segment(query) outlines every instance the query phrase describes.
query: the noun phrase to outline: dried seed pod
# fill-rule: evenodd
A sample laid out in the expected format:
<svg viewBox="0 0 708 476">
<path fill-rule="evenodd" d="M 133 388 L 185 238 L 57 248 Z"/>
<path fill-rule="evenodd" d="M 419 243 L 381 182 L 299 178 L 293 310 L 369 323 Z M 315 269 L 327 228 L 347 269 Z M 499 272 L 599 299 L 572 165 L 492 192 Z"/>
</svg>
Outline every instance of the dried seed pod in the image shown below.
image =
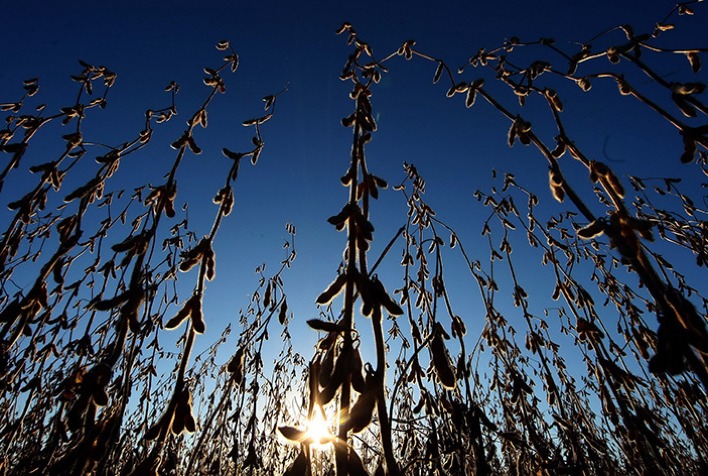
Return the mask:
<svg viewBox="0 0 708 476">
<path fill-rule="evenodd" d="M 514 121 L 511 126 L 508 132 L 507 138 L 508 140 L 508 145 L 511 147 L 514 143 L 517 136 L 517 131 L 516 124 Z"/>
<path fill-rule="evenodd" d="M 232 159 L 233 160 L 238 161 L 246 154 L 234 152 L 226 148 L 222 148 L 222 154 L 228 158 Z"/>
<path fill-rule="evenodd" d="M 607 226 L 606 222 L 602 219 L 598 219 L 591 222 L 587 225 L 577 231 L 577 236 L 584 239 L 591 239 L 603 234 Z"/>
<path fill-rule="evenodd" d="M 684 151 L 680 159 L 681 163 L 689 163 L 693 161 L 697 150 L 697 145 L 695 139 L 690 135 L 686 133 L 682 133 L 683 137 L 684 147 Z"/>
<path fill-rule="evenodd" d="M 281 325 L 285 325 L 285 324 L 287 320 L 287 311 L 288 309 L 287 300 L 284 298 L 279 310 L 278 319 L 278 320 Z"/>
<path fill-rule="evenodd" d="M 349 31 L 352 27 L 351 23 L 347 22 L 345 22 L 337 29 L 336 34 L 338 35 L 342 34 L 345 31 Z"/>
<path fill-rule="evenodd" d="M 203 317 L 202 306 L 202 300 L 195 295 L 192 299 L 194 299 L 194 303 L 192 307 L 191 318 L 192 329 L 198 334 L 203 334 L 205 331 L 205 322 Z"/>
<path fill-rule="evenodd" d="M 611 63 L 615 64 L 619 63 L 620 59 L 619 53 L 616 47 L 609 47 L 606 52 L 608 59 Z"/>
<path fill-rule="evenodd" d="M 466 333 L 466 327 L 461 317 L 454 315 L 452 321 L 451 327 L 452 337 L 464 337 Z"/>
<path fill-rule="evenodd" d="M 127 320 L 131 331 L 137 334 L 140 330 L 140 325 L 138 320 L 139 316 L 139 309 L 145 300 L 146 294 L 142 288 L 135 289 L 131 288 L 128 292 L 130 293 L 129 298 L 120 311 L 121 318 Z"/>
<path fill-rule="evenodd" d="M 335 381 L 331 381 L 328 385 L 318 392 L 317 398 L 317 403 L 321 405 L 325 405 L 329 403 L 335 396 L 341 382 L 337 383 Z"/>
<path fill-rule="evenodd" d="M 202 153 L 202 152 L 201 148 L 197 145 L 192 135 L 190 133 L 187 138 L 187 144 L 190 150 L 196 155 L 198 155 Z"/>
<path fill-rule="evenodd" d="M 324 292 L 319 295 L 316 301 L 318 305 L 328 305 L 342 290 L 347 280 L 346 274 L 340 274 L 327 288 Z"/>
<path fill-rule="evenodd" d="M 412 58 L 413 54 L 412 47 L 417 43 L 413 40 L 408 40 L 403 44 L 402 49 L 402 53 L 406 59 L 407 60 L 413 59 Z M 401 51 L 399 48 L 399 52 Z"/>
<path fill-rule="evenodd" d="M 616 80 L 621 95 L 628 95 L 632 94 L 633 90 L 631 86 L 624 79 L 620 77 L 617 77 Z"/>
<path fill-rule="evenodd" d="M 70 193 L 64 198 L 64 202 L 68 203 L 76 199 L 80 199 L 85 197 L 93 193 L 97 195 L 102 195 L 103 180 L 99 177 L 95 177 L 90 180 L 84 185 L 78 188 Z"/>
<path fill-rule="evenodd" d="M 83 141 L 82 134 L 79 132 L 68 134 L 61 137 L 67 142 L 67 146 L 70 150 L 80 145 Z"/>
<path fill-rule="evenodd" d="M 471 87 L 467 90 L 467 95 L 465 100 L 465 104 L 466 108 L 469 108 L 473 106 L 475 102 L 476 96 L 477 88 Z"/>
<path fill-rule="evenodd" d="M 305 440 L 308 432 L 289 426 L 279 426 L 278 429 L 281 434 L 287 439 L 291 441 L 297 442 L 301 442 Z"/>
<path fill-rule="evenodd" d="M 388 312 L 391 316 L 398 316 L 403 314 L 403 310 L 401 308 L 389 295 L 380 281 L 377 276 L 373 276 L 371 280 L 372 286 L 372 291 L 375 300 L 381 304 Z"/>
<path fill-rule="evenodd" d="M 447 334 L 438 322 L 434 330 L 434 335 L 429 347 L 431 352 L 434 368 L 439 381 L 443 386 L 449 389 L 455 388 L 456 384 L 456 377 L 446 348 L 444 343 L 443 338 Z"/>
<path fill-rule="evenodd" d="M 185 272 L 191 270 L 194 266 L 198 264 L 199 260 L 198 258 L 191 257 L 185 259 L 181 262 L 179 267 L 180 271 Z"/>
<path fill-rule="evenodd" d="M 197 264 L 205 257 L 205 255 L 213 254 L 210 240 L 205 237 L 195 246 L 191 249 L 181 254 L 183 260 L 180 264 L 179 268 L 181 272 L 186 272 L 193 268 Z"/>
<path fill-rule="evenodd" d="M 242 125 L 247 127 L 250 126 L 258 125 L 262 124 L 267 121 L 273 116 L 269 113 L 264 116 L 244 121 Z"/>
<path fill-rule="evenodd" d="M 512 124 L 509 130 L 508 135 L 508 142 L 509 146 L 513 146 L 516 138 L 518 137 L 519 141 L 524 145 L 529 145 L 531 141 L 529 134 L 531 131 L 531 123 L 522 119 L 521 117 L 517 117 Z"/>
<path fill-rule="evenodd" d="M 257 162 L 259 157 L 262 150 L 262 145 L 261 145 L 254 150 L 251 156 L 251 160 L 250 161 L 252 165 L 256 165 Z"/>
<path fill-rule="evenodd" d="M 363 367 L 360 353 L 358 348 L 354 348 L 353 350 L 351 362 L 351 378 L 352 386 L 358 393 L 363 393 L 367 390 L 367 386 L 364 378 L 362 372 Z"/>
<path fill-rule="evenodd" d="M 120 243 L 114 244 L 111 248 L 114 252 L 118 253 L 122 252 L 139 253 L 146 249 L 146 242 L 145 237 L 142 233 L 130 236 Z"/>
<path fill-rule="evenodd" d="M 513 371 L 511 376 L 512 380 L 512 389 L 513 399 L 517 399 L 522 398 L 523 394 L 529 395 L 533 394 L 533 390 L 523 377 L 517 372 Z"/>
<path fill-rule="evenodd" d="M 359 396 L 357 400 L 349 411 L 349 418 L 347 424 L 354 433 L 358 433 L 362 431 L 371 423 L 375 406 L 377 401 L 378 386 L 372 386 Z"/>
<path fill-rule="evenodd" d="M 552 156 L 556 159 L 560 158 L 564 154 L 566 150 L 566 146 L 565 142 L 561 137 L 557 137 L 556 140 L 557 145 L 556 146 L 551 153 Z"/>
<path fill-rule="evenodd" d="M 187 145 L 189 134 L 190 133 L 186 132 L 171 144 L 171 148 L 176 149 L 180 149 Z"/>
<path fill-rule="evenodd" d="M 174 414 L 170 428 L 172 433 L 177 436 L 186 431 L 193 434 L 196 430 L 196 421 L 192 413 L 191 402 L 191 394 L 188 389 L 183 389 L 180 394 L 175 408 Z"/>
<path fill-rule="evenodd" d="M 233 379 L 237 386 L 239 386 L 243 380 L 243 375 L 245 360 L 245 350 L 243 347 L 239 347 L 237 351 L 227 366 L 227 370 L 231 375 Z"/>
<path fill-rule="evenodd" d="M 329 333 L 318 342 L 317 349 L 325 351 L 331 348 L 338 340 L 339 335 L 336 333 Z"/>
<path fill-rule="evenodd" d="M 563 106 L 561 101 L 556 91 L 552 89 L 544 89 L 544 94 L 551 105 L 556 111 L 561 112 L 563 111 Z"/>
<path fill-rule="evenodd" d="M 649 241 L 654 241 L 654 237 L 652 231 L 653 225 L 655 224 L 648 220 L 643 220 L 632 218 L 630 216 L 629 222 L 631 227 L 637 231 L 643 238 Z"/>
<path fill-rule="evenodd" d="M 371 280 L 368 276 L 357 274 L 356 285 L 357 291 L 362 301 L 361 314 L 370 318 L 374 309 L 379 309 L 381 304 L 373 290 L 373 284 Z"/>
<path fill-rule="evenodd" d="M 625 196 L 625 192 L 624 188 L 621 183 L 617 177 L 612 171 L 613 170 L 608 169 L 608 173 L 605 175 L 604 180 L 607 185 L 619 198 L 623 198 Z"/>
<path fill-rule="evenodd" d="M 88 308 L 100 311 L 104 311 L 116 308 L 126 302 L 130 297 L 130 293 L 126 291 L 111 298 L 103 300 L 96 298 L 88 303 Z"/>
<path fill-rule="evenodd" d="M 340 180 L 343 186 L 347 187 L 351 184 L 352 178 L 352 174 L 348 171 L 347 173 L 340 178 Z"/>
<path fill-rule="evenodd" d="M 349 370 L 350 362 L 350 354 L 342 349 L 337 359 L 329 382 L 319 394 L 319 398 L 318 403 L 322 405 L 326 404 L 333 399 L 336 393 L 344 379 L 345 376 Z M 320 375 L 322 375 L 322 371 L 320 371 Z"/>
<path fill-rule="evenodd" d="M 671 96 L 674 102 L 684 115 L 684 116 L 692 118 L 697 116 L 696 110 L 685 98 L 685 97 L 674 92 Z"/>
<path fill-rule="evenodd" d="M 318 319 L 312 319 L 307 321 L 307 324 L 313 329 L 318 331 L 327 332 L 341 333 L 346 332 L 346 328 L 340 324 L 322 320 Z"/>
<path fill-rule="evenodd" d="M 175 316 L 168 321 L 165 325 L 165 329 L 170 330 L 174 329 L 180 326 L 187 318 L 191 316 L 194 311 L 195 304 L 195 300 L 196 294 L 191 297 L 186 301 L 183 307 L 179 310 Z"/>
<path fill-rule="evenodd" d="M 213 281 L 215 277 L 215 262 L 216 264 L 215 254 L 209 242 L 209 248 L 206 250 L 204 259 L 206 268 L 205 272 L 205 276 L 208 281 Z"/>
<path fill-rule="evenodd" d="M 706 87 L 705 83 L 693 82 L 689 82 L 687 83 L 671 83 L 671 89 L 674 94 L 683 96 L 684 95 L 700 94 L 705 91 Z"/>
<path fill-rule="evenodd" d="M 359 185 L 363 187 L 363 191 L 368 193 L 373 199 L 378 199 L 378 189 L 375 181 L 371 175 L 367 175 L 364 181 Z"/>
<path fill-rule="evenodd" d="M 171 425 L 174 417 L 174 412 L 172 409 L 168 409 L 153 426 L 148 429 L 145 435 L 145 439 L 149 441 L 157 439 L 160 435 L 166 433 Z"/>
<path fill-rule="evenodd" d="M 61 220 L 57 225 L 57 231 L 60 237 L 60 242 L 65 245 L 69 242 L 69 240 L 73 233 L 75 228 L 78 223 L 78 217 L 75 215 L 71 215 Z"/>
<path fill-rule="evenodd" d="M 144 204 L 147 205 L 158 204 L 159 200 L 164 193 L 164 186 L 159 186 L 157 187 L 153 187 L 151 191 L 148 195 L 144 200 Z"/>
<path fill-rule="evenodd" d="M 60 259 L 56 261 L 52 267 L 52 275 L 55 283 L 59 285 L 63 285 L 65 280 L 63 275 L 62 270 L 65 264 L 64 258 L 60 258 Z"/>
<path fill-rule="evenodd" d="M 643 326 L 639 326 L 639 328 L 632 328 L 633 339 L 642 358 L 649 360 L 650 356 L 649 352 L 649 348 L 655 346 L 653 345 L 656 340 L 656 334 L 649 329 Z"/>
<path fill-rule="evenodd" d="M 59 191 L 64 178 L 66 175 L 66 171 L 59 172 L 56 168 L 50 172 L 49 177 L 50 182 L 52 186 L 55 191 Z"/>
<path fill-rule="evenodd" d="M 415 406 L 412 410 L 413 414 L 418 414 L 423 408 L 425 404 L 425 398 L 423 397 L 421 397 L 417 404 Z"/>
<path fill-rule="evenodd" d="M 329 348 L 320 362 L 318 376 L 318 382 L 321 387 L 327 387 L 331 381 L 332 376 L 334 368 L 335 356 L 335 345 Z"/>
<path fill-rule="evenodd" d="M 221 204 L 220 211 L 224 216 L 228 216 L 231 212 L 233 208 L 234 203 L 234 199 L 233 188 L 228 184 L 225 188 L 220 189 L 213 201 L 217 204 Z"/>
<path fill-rule="evenodd" d="M 585 92 L 589 91 L 591 89 L 591 85 L 590 81 L 586 78 L 580 78 L 576 80 L 576 84 Z"/>
<path fill-rule="evenodd" d="M 691 66 L 692 71 L 695 73 L 699 72 L 701 68 L 701 64 L 700 57 L 698 51 L 690 51 L 685 54 Z"/>
<path fill-rule="evenodd" d="M 437 84 L 443 72 L 444 66 L 443 62 L 438 60 L 438 64 L 434 74 L 433 83 L 433 84 Z"/>
<path fill-rule="evenodd" d="M 553 195 L 556 200 L 561 203 L 563 202 L 565 196 L 565 192 L 563 188 L 563 181 L 562 177 L 558 172 L 553 169 L 549 169 L 549 184 Z"/>
<path fill-rule="evenodd" d="M 167 198 L 165 198 L 164 203 L 164 207 L 165 215 L 169 218 L 174 218 L 176 214 L 176 212 L 174 207 L 174 203 L 173 199 Z"/>
<path fill-rule="evenodd" d="M 578 316 L 576 323 L 576 331 L 578 332 L 578 336 L 581 341 L 589 340 L 595 342 L 603 338 L 604 338 L 604 333 L 593 323 Z"/>
<path fill-rule="evenodd" d="M 202 108 L 196 112 L 192 119 L 192 124 L 199 124 L 202 128 L 206 128 L 208 124 L 207 114 L 207 110 L 203 108 Z"/>
</svg>

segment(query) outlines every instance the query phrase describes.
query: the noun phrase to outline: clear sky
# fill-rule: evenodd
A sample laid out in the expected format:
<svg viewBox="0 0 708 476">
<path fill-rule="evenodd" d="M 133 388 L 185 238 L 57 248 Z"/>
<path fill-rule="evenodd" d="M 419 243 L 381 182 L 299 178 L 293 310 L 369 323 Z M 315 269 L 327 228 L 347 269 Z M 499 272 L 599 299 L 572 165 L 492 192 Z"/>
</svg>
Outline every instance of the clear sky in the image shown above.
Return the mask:
<svg viewBox="0 0 708 476">
<path fill-rule="evenodd" d="M 304 321 L 316 316 L 315 298 L 334 277 L 344 244 L 344 235 L 335 232 L 325 219 L 338 212 L 347 194 L 338 182 L 348 163 L 352 133 L 338 122 L 352 111 L 348 85 L 337 79 L 351 49 L 334 32 L 343 21 L 350 21 L 378 57 L 386 55 L 408 39 L 415 39 L 419 48 L 458 67 L 482 47 L 493 48 L 514 35 L 524 40 L 553 37 L 562 48 L 587 40 L 609 27 L 629 22 L 638 31 L 648 31 L 674 7 L 671 1 L 522 1 L 293 2 L 127 1 L 109 3 L 80 1 L 2 2 L 0 102 L 10 101 L 21 93 L 21 80 L 39 76 L 41 100 L 54 108 L 71 104 L 75 88 L 68 75 L 79 73 L 78 59 L 107 66 L 119 74 L 106 111 L 92 111 L 87 125 L 109 144 L 118 144 L 141 128 L 144 109 L 166 106 L 169 97 L 161 89 L 173 79 L 182 86 L 176 103 L 181 115 L 165 127 L 157 128 L 154 144 L 115 178 L 129 186 L 147 181 L 158 183 L 175 154 L 168 146 L 208 91 L 201 85 L 202 67 L 220 64 L 220 54 L 213 47 L 218 40 L 229 39 L 242 61 L 237 75 L 227 76 L 228 93 L 212 104 L 209 129 L 195 133 L 204 154 L 189 158 L 180 174 L 178 203 L 189 202 L 193 229 L 199 234 L 206 233 L 216 210 L 210 201 L 227 166 L 220 148 L 246 148 L 251 137 L 240 122 L 262 114 L 260 98 L 289 86 L 278 101 L 276 115 L 263 129 L 266 146 L 257 167 L 244 166 L 236 186 L 236 207 L 217 238 L 217 280 L 207 288 L 207 326 L 217 332 L 243 307 L 256 283 L 255 267 L 267 261 L 272 271 L 283 256 L 281 248 L 287 221 L 298 227 L 296 268 L 284 276 L 290 302 L 304 337 L 296 342 L 296 349 L 308 357 L 315 335 L 306 331 Z M 507 122 L 484 103 L 466 111 L 461 99 L 445 99 L 445 85 L 432 86 L 434 63 L 391 61 L 391 72 L 375 87 L 373 101 L 379 129 L 367 153 L 371 171 L 393 184 L 403 180 L 402 162 L 414 163 L 428 182 L 428 200 L 473 248 L 479 245 L 482 262 L 489 253 L 478 232 L 488 211 L 477 205 L 471 194 L 478 188 L 488 189 L 491 168 L 513 171 L 541 195 L 548 194 L 546 167 L 534 150 L 506 145 Z M 567 101 L 567 112 L 586 153 L 617 160 L 618 173 L 641 175 L 663 170 L 690 179 L 695 170 L 680 165 L 681 137 L 658 120 L 648 119 L 640 127 L 627 116 L 645 121 L 647 109 L 616 93 L 616 86 L 584 97 L 579 92 Z M 387 190 L 373 209 L 373 223 L 377 227 L 372 257 L 376 257 L 405 219 L 402 196 Z M 707 16 L 680 19 L 682 46 L 703 46 Z M 469 315 L 479 315 L 476 286 L 467 275 L 456 290 L 461 301 L 470 305 Z M 17 178 L 2 191 L 4 203 L 16 199 L 25 188 Z M 665 66 L 662 73 L 687 72 L 685 61 Z M 505 94 L 507 104 L 519 110 L 510 94 Z M 389 258 L 394 266 L 401 256 L 396 252 Z"/>
</svg>

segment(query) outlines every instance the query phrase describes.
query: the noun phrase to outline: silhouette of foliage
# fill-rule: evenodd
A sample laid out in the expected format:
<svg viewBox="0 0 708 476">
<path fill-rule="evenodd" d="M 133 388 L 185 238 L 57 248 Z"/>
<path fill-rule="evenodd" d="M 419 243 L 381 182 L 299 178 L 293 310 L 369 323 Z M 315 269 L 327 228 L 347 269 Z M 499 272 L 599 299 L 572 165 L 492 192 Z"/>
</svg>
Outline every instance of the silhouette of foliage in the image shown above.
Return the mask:
<svg viewBox="0 0 708 476">
<path fill-rule="evenodd" d="M 195 344 L 213 323 L 205 309 L 208 283 L 217 279 L 215 246 L 223 222 L 232 212 L 242 159 L 258 164 L 281 92 L 263 97 L 264 113 L 242 123 L 254 136 L 245 150 L 224 143 L 220 188 L 211 191 L 216 212 L 210 229 L 200 233 L 190 227 L 187 204 L 180 208 L 177 179 L 183 162 L 200 153 L 200 130 L 207 127 L 210 107 L 228 87 L 224 74 L 237 71 L 240 59 L 227 40 L 215 45 L 224 58 L 218 67 L 204 69 L 207 93 L 171 146 L 174 156 L 161 182 L 124 190 L 116 176 L 152 144 L 155 130 L 176 116 L 180 87 L 172 81 L 165 89 L 169 105 L 147 110 L 140 132 L 111 147 L 96 141 L 88 126 L 106 105 L 117 76 L 108 69 L 81 62 L 73 103 L 53 113 L 31 103 L 41 89 L 37 78 L 24 81 L 19 99 L 0 105 L 6 116 L 0 135 L 0 156 L 8 160 L 0 175 L 0 188 L 25 168 L 33 179 L 20 197 L 3 197 L 11 213 L 0 244 L 0 466 L 3 474 L 240 474 L 335 475 L 472 474 L 675 475 L 707 473 L 708 301 L 673 256 L 690 253 L 698 270 L 708 265 L 705 195 L 673 177 L 624 176 L 583 150 L 573 131 L 572 96 L 597 94 L 594 85 L 606 81 L 617 86 L 618 101 L 634 100 L 678 132 L 676 154 L 667 167 L 690 167 L 708 177 L 708 107 L 702 102 L 701 57 L 708 48 L 671 49 L 661 43 L 667 35 L 680 35 L 680 16 L 693 15 L 698 0 L 681 3 L 648 34 L 623 24 L 566 50 L 549 38 L 507 40 L 498 48 L 480 49 L 457 71 L 410 40 L 381 58 L 348 22 L 337 30 L 351 49 L 339 78 L 349 86 L 352 111 L 340 122 L 352 131 L 351 155 L 341 182 L 348 193 L 326 221 L 344 236 L 344 254 L 330 283 L 314 298 L 320 315 L 308 320 L 291 313 L 284 280 L 295 259 L 295 225 L 287 224 L 283 259 L 271 275 L 260 265 L 250 301 L 200 354 Z M 494 171 L 488 189 L 474 192 L 484 246 L 470 246 L 426 200 L 426 181 L 413 163 L 406 163 L 393 192 L 408 208 L 399 228 L 372 265 L 370 252 L 375 230 L 371 212 L 388 182 L 377 175 L 365 152 L 377 133 L 374 99 L 380 79 L 402 61 L 430 62 L 433 82 L 449 100 L 462 100 L 472 115 L 484 107 L 508 121 L 507 146 L 535 148 L 548 170 L 548 190 L 533 190 L 514 174 Z M 479 309 L 461 305 L 448 280 L 454 267 L 461 268 L 481 301 Z M 58 155 L 37 164 L 31 147 L 58 122 L 63 126 Z M 319 332 L 313 355 L 306 359 L 292 348 L 291 326 Z M 680 60 L 687 79 L 669 81 L 653 65 L 668 58 Z M 539 275 L 552 277 L 548 296 L 538 292 L 538 277 L 528 275 L 530 256 L 539 259 Z M 401 253 L 398 281 L 379 269 Z M 32 285 L 19 287 L 12 278 L 19 276 Z"/>
</svg>

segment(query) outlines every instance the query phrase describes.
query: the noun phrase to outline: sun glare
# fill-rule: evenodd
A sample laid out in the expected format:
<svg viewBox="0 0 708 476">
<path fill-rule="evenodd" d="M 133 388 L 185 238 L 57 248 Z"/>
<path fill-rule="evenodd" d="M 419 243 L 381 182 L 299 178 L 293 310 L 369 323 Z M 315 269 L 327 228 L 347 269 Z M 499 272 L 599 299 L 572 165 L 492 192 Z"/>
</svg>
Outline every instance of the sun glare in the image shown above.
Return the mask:
<svg viewBox="0 0 708 476">
<path fill-rule="evenodd" d="M 328 423 L 319 412 L 316 412 L 309 421 L 307 427 L 307 437 L 313 441 L 312 446 L 323 446 L 331 443 L 334 438 L 330 431 Z"/>
</svg>

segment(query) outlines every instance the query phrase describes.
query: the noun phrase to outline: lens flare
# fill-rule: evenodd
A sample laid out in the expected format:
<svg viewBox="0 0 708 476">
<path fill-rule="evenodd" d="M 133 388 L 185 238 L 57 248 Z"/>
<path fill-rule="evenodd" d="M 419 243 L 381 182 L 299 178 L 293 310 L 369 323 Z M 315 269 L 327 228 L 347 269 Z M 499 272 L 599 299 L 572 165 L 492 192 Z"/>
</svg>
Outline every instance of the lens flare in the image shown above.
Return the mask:
<svg viewBox="0 0 708 476">
<path fill-rule="evenodd" d="M 328 423 L 319 412 L 316 412 L 308 422 L 306 435 L 308 439 L 312 441 L 312 445 L 317 446 L 323 446 L 332 442 L 335 437 L 331 434 Z"/>
</svg>

